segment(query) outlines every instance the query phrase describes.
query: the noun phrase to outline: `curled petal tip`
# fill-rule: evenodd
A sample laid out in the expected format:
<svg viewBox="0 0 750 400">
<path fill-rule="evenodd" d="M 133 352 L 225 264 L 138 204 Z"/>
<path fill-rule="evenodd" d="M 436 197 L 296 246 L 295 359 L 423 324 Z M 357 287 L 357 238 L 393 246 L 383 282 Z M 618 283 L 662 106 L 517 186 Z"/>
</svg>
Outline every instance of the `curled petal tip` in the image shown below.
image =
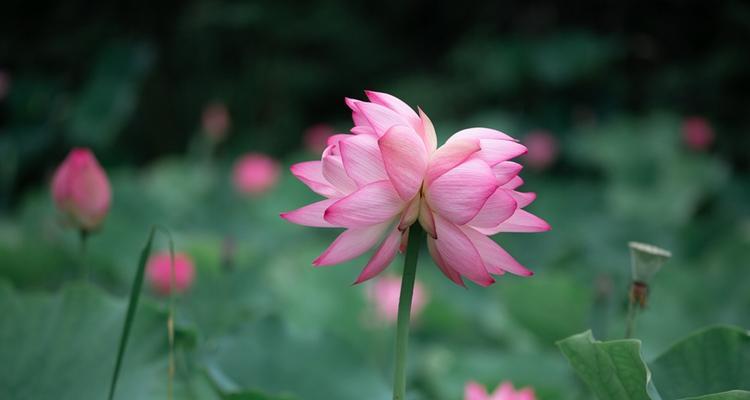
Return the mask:
<svg viewBox="0 0 750 400">
<path fill-rule="evenodd" d="M 352 284 L 352 286 L 355 286 L 363 283 L 372 278 L 370 277 L 367 278 L 362 275 L 361 275 L 356 278 L 356 279 Z"/>
<path fill-rule="evenodd" d="M 311 264 L 312 264 L 313 267 L 318 267 L 323 266 L 322 261 L 322 260 L 326 254 L 326 252 L 325 252 L 313 260 Z"/>
</svg>

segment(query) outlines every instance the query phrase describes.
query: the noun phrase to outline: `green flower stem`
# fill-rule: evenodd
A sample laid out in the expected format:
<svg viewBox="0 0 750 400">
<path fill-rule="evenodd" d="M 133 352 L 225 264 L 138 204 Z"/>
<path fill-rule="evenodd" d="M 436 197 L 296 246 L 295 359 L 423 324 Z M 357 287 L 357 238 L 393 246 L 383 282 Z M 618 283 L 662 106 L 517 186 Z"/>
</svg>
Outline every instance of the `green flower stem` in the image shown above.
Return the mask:
<svg viewBox="0 0 750 400">
<path fill-rule="evenodd" d="M 405 400 L 406 388 L 406 361 L 411 309 L 418 257 L 424 235 L 424 233 L 420 225 L 416 223 L 409 228 L 408 243 L 406 253 L 399 300 L 396 343 L 395 369 L 393 395 L 393 400 Z"/>
<path fill-rule="evenodd" d="M 646 302 L 648 290 L 648 285 L 639 281 L 633 281 L 630 288 L 629 293 L 628 313 L 627 314 L 625 338 L 628 339 L 633 337 L 636 322 L 636 318 L 639 310 Z"/>
<path fill-rule="evenodd" d="M 626 327 L 625 338 L 628 339 L 632 338 L 635 326 L 635 321 L 638 307 L 635 303 L 635 301 L 631 295 L 628 306 L 628 310 L 626 322 Z"/>
<path fill-rule="evenodd" d="M 87 261 L 86 262 L 87 245 L 89 233 L 84 228 L 79 231 L 80 235 L 80 262 L 81 270 L 84 276 L 85 282 L 91 282 L 91 276 Z"/>
</svg>

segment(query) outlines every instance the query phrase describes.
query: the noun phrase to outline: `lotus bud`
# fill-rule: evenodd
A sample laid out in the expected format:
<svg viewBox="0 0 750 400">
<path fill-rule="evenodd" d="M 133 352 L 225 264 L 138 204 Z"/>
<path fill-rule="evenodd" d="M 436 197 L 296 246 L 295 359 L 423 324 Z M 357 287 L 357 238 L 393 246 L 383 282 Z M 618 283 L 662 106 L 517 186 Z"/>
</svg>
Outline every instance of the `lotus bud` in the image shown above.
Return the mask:
<svg viewBox="0 0 750 400">
<path fill-rule="evenodd" d="M 88 149 L 82 148 L 77 148 L 72 150 L 55 172 L 52 182 L 52 196 L 57 207 L 65 216 L 67 222 L 77 227 L 83 232 L 90 232 L 97 229 L 101 225 L 109 210 L 111 199 L 111 191 L 109 182 L 105 172 L 99 164 L 92 152 Z"/>
<path fill-rule="evenodd" d="M 280 173 L 280 168 L 278 164 L 274 159 L 262 154 L 251 153 L 245 155 L 238 160 L 235 165 L 233 175 L 233 182 L 237 191 L 244 194 L 256 195 L 267 191 L 277 183 Z"/>
<path fill-rule="evenodd" d="M 172 261 L 169 252 L 163 252 L 154 255 L 149 260 L 147 264 L 147 278 L 154 291 L 161 295 L 169 295 L 171 284 L 171 273 Z M 194 264 L 190 257 L 184 253 L 176 253 L 174 256 L 174 285 L 175 293 L 180 293 L 184 292 L 190 288 L 194 280 Z"/>
</svg>

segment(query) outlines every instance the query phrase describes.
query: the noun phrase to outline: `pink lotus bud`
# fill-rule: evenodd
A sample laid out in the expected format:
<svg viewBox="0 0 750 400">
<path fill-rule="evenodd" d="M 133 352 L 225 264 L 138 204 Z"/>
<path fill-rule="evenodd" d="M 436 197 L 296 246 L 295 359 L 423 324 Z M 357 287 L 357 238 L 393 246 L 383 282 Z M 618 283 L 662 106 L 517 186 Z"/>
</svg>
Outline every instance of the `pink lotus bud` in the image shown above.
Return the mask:
<svg viewBox="0 0 750 400">
<path fill-rule="evenodd" d="M 327 147 L 328 138 L 334 134 L 334 130 L 330 125 L 324 124 L 315 124 L 307 129 L 304 134 L 304 145 L 307 150 L 312 153 L 320 153 Z"/>
<path fill-rule="evenodd" d="M 368 297 L 375 307 L 378 317 L 384 321 L 393 323 L 397 320 L 401 282 L 401 278 L 386 276 L 376 281 L 373 285 L 368 293 Z M 412 316 L 412 320 L 418 317 L 428 300 L 425 289 L 421 283 L 417 280 L 414 287 L 411 308 Z"/>
<path fill-rule="evenodd" d="M 503 382 L 492 394 L 488 394 L 484 386 L 472 381 L 465 385 L 464 400 L 535 400 L 535 394 L 532 388 L 523 388 L 516 391 L 510 382 Z"/>
<path fill-rule="evenodd" d="M 11 80 L 10 75 L 4 70 L 0 70 L 0 101 L 4 100 L 8 94 L 10 90 Z"/>
<path fill-rule="evenodd" d="M 110 206 L 111 196 L 111 191 L 109 182 L 105 172 L 101 167 L 93 154 L 89 149 L 77 148 L 71 151 L 55 172 L 52 182 L 52 193 L 54 201 L 58 209 L 65 214 L 69 222 L 81 230 L 90 231 L 97 229 L 107 215 Z"/>
<path fill-rule="evenodd" d="M 210 139 L 215 142 L 219 142 L 225 139 L 228 130 L 231 124 L 231 121 L 228 109 L 223 103 L 213 103 L 206 106 L 203 111 L 202 118 L 202 126 L 204 134 Z"/>
<path fill-rule="evenodd" d="M 715 134 L 709 122 L 704 117 L 694 116 L 683 119 L 682 132 L 683 140 L 690 149 L 697 151 L 706 151 L 713 143 L 715 138 Z"/>
<path fill-rule="evenodd" d="M 233 177 L 234 187 L 241 193 L 254 195 L 265 192 L 275 185 L 278 180 L 280 173 L 280 168 L 277 162 L 271 158 L 265 155 L 256 153 L 250 153 L 243 156 L 235 163 Z"/>
<path fill-rule="evenodd" d="M 526 163 L 531 167 L 538 170 L 544 170 L 551 166 L 557 159 L 559 151 L 558 141 L 554 135 L 547 131 L 543 130 L 535 130 L 526 135 L 523 142 L 529 150 L 525 157 Z"/>
<path fill-rule="evenodd" d="M 170 254 L 168 251 L 153 255 L 148 261 L 147 266 L 147 278 L 152 288 L 158 293 L 162 295 L 169 295 L 170 291 L 171 271 L 171 261 Z M 190 257 L 184 253 L 176 253 L 174 259 L 174 283 L 175 293 L 182 293 L 191 287 L 194 279 L 194 265 Z"/>
</svg>

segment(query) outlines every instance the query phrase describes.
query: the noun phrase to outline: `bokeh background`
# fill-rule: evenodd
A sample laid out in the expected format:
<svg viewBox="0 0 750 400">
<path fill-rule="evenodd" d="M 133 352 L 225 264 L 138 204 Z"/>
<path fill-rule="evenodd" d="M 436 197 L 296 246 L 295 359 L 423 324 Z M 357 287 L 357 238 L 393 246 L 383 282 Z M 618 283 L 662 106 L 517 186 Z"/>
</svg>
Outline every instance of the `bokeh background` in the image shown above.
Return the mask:
<svg viewBox="0 0 750 400">
<path fill-rule="evenodd" d="M 638 240 L 670 249 L 674 255 L 652 284 L 650 304 L 637 323 L 645 359 L 653 358 L 691 331 L 707 324 L 728 323 L 750 327 L 750 94 L 750 5 L 743 1 L 705 2 L 428 2 L 135 1 L 93 3 L 73 0 L 33 3 L 5 1 L 0 24 L 0 393 L 19 399 L 94 399 L 106 395 L 126 302 L 140 253 L 152 225 L 161 224 L 173 233 L 177 250 L 191 256 L 197 273 L 191 287 L 177 299 L 176 398 L 217 400 L 238 392 L 250 399 L 389 399 L 394 325 L 379 316 L 370 295 L 374 283 L 352 286 L 365 258 L 330 268 L 312 269 L 310 263 L 337 233 L 291 225 L 277 216 L 317 198 L 288 172 L 288 165 L 320 156 L 313 151 L 322 136 L 352 127 L 344 96 L 363 98 L 363 88 L 388 92 L 422 108 L 433 119 L 441 142 L 460 128 L 486 125 L 517 137 L 531 149 L 523 158 L 525 190 L 537 192 L 539 198 L 529 209 L 549 221 L 553 231 L 539 235 L 501 234 L 495 239 L 537 274 L 532 278 L 504 276 L 491 288 L 459 288 L 447 281 L 423 253 L 417 273 L 427 298 L 413 326 L 409 377 L 413 399 L 438 400 L 461 399 L 465 382 L 475 380 L 491 387 L 504 380 L 533 388 L 541 399 L 589 398 L 553 342 L 590 328 L 602 340 L 622 337 L 630 270 L 627 241 Z M 62 225 L 48 191 L 51 175 L 72 147 L 91 147 L 112 181 L 113 207 L 100 232 L 90 238 L 85 261 L 91 269 L 91 282 L 84 282 L 78 234 Z M 164 398 L 167 388 L 166 299 L 146 285 L 118 394 L 119 399 Z M 237 160 L 247 153 L 265 154 L 278 162 L 280 176 L 269 189 L 251 195 L 238 189 L 232 177 Z M 402 261 L 398 257 L 388 272 L 397 277 Z M 168 243 L 160 236 L 155 245 L 161 251 Z"/>
</svg>

